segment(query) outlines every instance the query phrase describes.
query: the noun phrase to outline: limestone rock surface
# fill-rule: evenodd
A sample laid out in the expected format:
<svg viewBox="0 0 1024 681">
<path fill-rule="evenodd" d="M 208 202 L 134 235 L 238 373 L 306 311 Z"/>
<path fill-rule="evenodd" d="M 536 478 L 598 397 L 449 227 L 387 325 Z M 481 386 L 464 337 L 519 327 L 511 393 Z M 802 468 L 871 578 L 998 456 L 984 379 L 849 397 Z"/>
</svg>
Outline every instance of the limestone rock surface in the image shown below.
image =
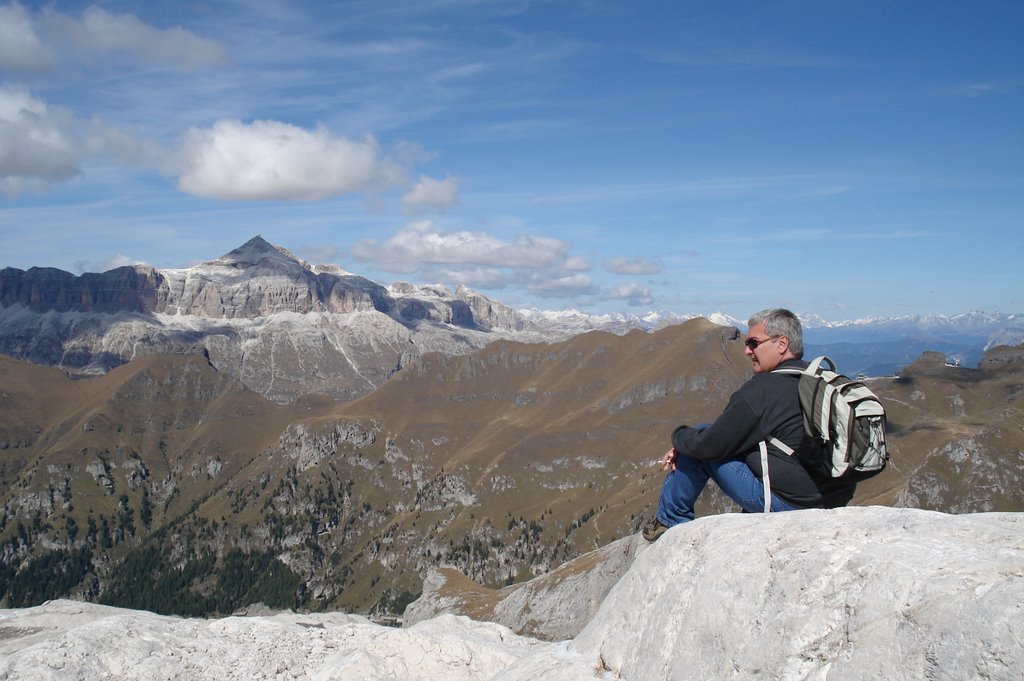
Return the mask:
<svg viewBox="0 0 1024 681">
<path fill-rule="evenodd" d="M 571 645 L 577 653 L 602 661 L 617 678 L 642 679 L 1021 679 L 1024 673 L 1024 513 L 953 515 L 918 510 L 866 507 L 761 515 L 724 514 L 674 528 L 638 557 L 631 569 L 613 589 L 597 615 Z"/>
<path fill-rule="evenodd" d="M 577 635 L 596 613 L 606 595 L 631 566 L 637 554 L 649 546 L 638 534 L 616 541 L 564 564 L 550 572 L 523 583 L 512 585 L 499 590 L 487 589 L 452 569 L 433 570 L 425 579 L 422 595 L 405 609 L 404 618 L 406 626 L 446 613 L 461 615 L 502 624 L 519 634 L 552 641 L 569 639 Z"/>
<path fill-rule="evenodd" d="M 1020 680 L 1024 670 L 1024 515 L 1013 513 L 953 515 L 918 510 L 870 507 L 764 515 L 733 514 L 708 517 L 673 529 L 638 555 L 581 632 L 570 641 L 546 642 L 516 634 L 504 626 L 444 613 L 401 630 L 384 627 L 350 614 L 287 614 L 205 620 L 176 618 L 61 600 L 29 609 L 0 611 L 0 679 L 271 679 L 569 681 L 600 679 L 655 681 L 698 679 L 836 679 Z M 566 579 L 567 596 L 579 587 Z"/>
<path fill-rule="evenodd" d="M 0 624 L 0 678 L 29 680 L 108 679 L 149 681 L 207 679 L 445 679 L 449 681 L 471 681 L 490 678 L 496 670 L 505 668 L 541 644 L 535 640 L 515 636 L 503 627 L 445 615 L 408 631 L 377 625 L 362 617 L 338 613 L 301 615 L 292 613 L 251 617 L 231 617 L 215 620 L 174 618 L 69 601 L 56 601 L 34 608 L 4 612 Z"/>
</svg>

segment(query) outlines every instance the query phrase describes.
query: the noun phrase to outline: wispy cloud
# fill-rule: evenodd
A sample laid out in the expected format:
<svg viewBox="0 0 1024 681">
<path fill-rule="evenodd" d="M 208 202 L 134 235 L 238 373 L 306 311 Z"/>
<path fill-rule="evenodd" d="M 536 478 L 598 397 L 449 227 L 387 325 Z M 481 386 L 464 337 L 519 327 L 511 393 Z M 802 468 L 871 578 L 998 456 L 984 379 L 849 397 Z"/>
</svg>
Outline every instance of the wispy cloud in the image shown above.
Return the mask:
<svg viewBox="0 0 1024 681">
<path fill-rule="evenodd" d="M 425 176 L 421 176 L 415 186 L 403 197 L 402 202 L 408 212 L 417 212 L 427 208 L 431 208 L 444 211 L 458 204 L 458 178 L 450 177 L 443 180 L 438 180 Z"/>
<path fill-rule="evenodd" d="M 568 244 L 558 239 L 535 236 L 523 236 L 512 242 L 504 241 L 484 232 L 457 231 L 443 233 L 432 221 L 424 220 L 407 225 L 393 236 L 383 241 L 372 239 L 363 240 L 353 245 L 352 252 L 355 257 L 395 271 L 408 271 L 421 265 L 460 264 L 510 268 L 549 268 L 570 267 L 574 262 L 568 251 Z"/>
<path fill-rule="evenodd" d="M 640 257 L 617 257 L 608 259 L 604 263 L 605 268 L 611 273 L 629 275 L 651 275 L 660 273 L 663 267 L 660 261 L 655 259 Z"/>
<path fill-rule="evenodd" d="M 849 185 L 839 183 L 827 173 L 772 174 L 728 177 L 661 180 L 653 180 L 648 182 L 601 185 L 576 189 L 547 192 L 534 198 L 535 202 L 544 204 L 565 203 L 585 203 L 597 200 L 634 200 L 653 197 L 674 197 L 682 199 L 719 199 L 732 197 L 753 196 L 769 197 L 775 199 L 832 196 L 850 191 Z"/>
<path fill-rule="evenodd" d="M 526 285 L 527 290 L 543 298 L 578 298 L 582 296 L 590 296 L 598 293 L 598 289 L 589 275 L 579 273 L 553 277 L 545 277 L 537 274 Z"/>
<path fill-rule="evenodd" d="M 24 7 L 16 3 L 0 5 L 0 69 L 10 72 L 33 72 L 47 70 L 54 65 L 54 56 L 51 49 L 45 45 L 36 32 L 32 17 Z"/>
<path fill-rule="evenodd" d="M 140 139 L 97 118 L 81 119 L 65 108 L 51 105 L 20 87 L 0 85 L 0 192 L 10 196 L 42 191 L 80 175 L 83 163 L 93 158 L 110 157 L 123 164 L 151 169 L 165 169 L 169 154 L 155 143 Z"/>
<path fill-rule="evenodd" d="M 81 153 L 79 146 L 68 131 L 73 123 L 73 116 L 59 108 L 52 108 L 23 90 L 10 87 L 0 87 L 0 191 L 8 195 L 16 195 L 26 191 L 39 190 L 51 183 L 65 181 L 79 173 L 79 161 Z"/>
<path fill-rule="evenodd" d="M 650 289 L 637 283 L 632 282 L 612 287 L 604 297 L 608 300 L 621 301 L 626 302 L 629 306 L 636 307 L 650 306 L 655 300 Z"/>
<path fill-rule="evenodd" d="M 642 50 L 643 54 L 652 61 L 682 68 L 708 70 L 755 70 L 759 71 L 783 69 L 824 69 L 851 65 L 830 55 L 781 49 L 739 47 L 735 46 L 711 47 L 684 47 L 671 50 Z"/>
<path fill-rule="evenodd" d="M 147 264 L 139 260 L 119 252 L 113 256 L 103 261 L 77 260 L 73 263 L 74 271 L 79 274 L 87 272 L 105 272 L 109 270 L 121 267 Z"/>
<path fill-rule="evenodd" d="M 958 84 L 948 88 L 947 92 L 955 96 L 959 96 L 971 98 L 978 98 L 992 95 L 1009 93 L 1015 90 L 1019 90 L 1024 84 L 1024 78 L 1009 79 L 971 82 Z"/>
<path fill-rule="evenodd" d="M 571 254 L 567 243 L 553 238 L 525 235 L 511 241 L 501 239 L 487 233 L 463 230 L 446 232 L 429 220 L 410 223 L 386 240 L 366 239 L 358 242 L 350 249 L 353 257 L 383 270 L 407 275 L 414 274 L 422 280 L 496 289 L 514 286 L 527 290 L 538 296 L 550 298 L 596 295 L 599 289 L 586 271 L 591 267 L 586 259 Z"/>
<path fill-rule="evenodd" d="M 814 229 L 765 230 L 740 234 L 721 234 L 715 238 L 717 242 L 738 245 L 749 245 L 761 243 L 786 243 L 816 241 L 821 242 L 830 242 L 911 240 L 927 238 L 931 235 L 924 230 L 860 231 L 852 231 L 845 229 L 835 229 L 817 228 Z"/>
<path fill-rule="evenodd" d="M 89 60 L 93 58 L 114 55 L 188 69 L 225 65 L 228 61 L 226 50 L 218 41 L 198 36 L 180 27 L 162 29 L 146 24 L 131 14 L 115 14 L 93 5 L 86 10 L 79 19 L 49 8 L 44 10 L 39 20 L 40 27 L 64 47 Z"/>
</svg>

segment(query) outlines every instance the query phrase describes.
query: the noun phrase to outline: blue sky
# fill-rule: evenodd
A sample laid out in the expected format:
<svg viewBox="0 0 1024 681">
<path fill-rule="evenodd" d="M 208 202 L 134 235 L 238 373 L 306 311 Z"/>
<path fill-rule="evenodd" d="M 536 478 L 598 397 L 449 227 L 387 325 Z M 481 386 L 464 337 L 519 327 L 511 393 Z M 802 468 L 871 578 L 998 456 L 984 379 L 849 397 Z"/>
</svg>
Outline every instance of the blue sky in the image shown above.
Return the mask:
<svg viewBox="0 0 1024 681">
<path fill-rule="evenodd" d="M 466 285 L 512 306 L 642 314 L 648 310 L 743 316 L 777 304 L 836 321 L 876 315 L 1024 311 L 1024 4 L 1017 2 L 728 1 L 614 2 L 448 0 L 327 2 L 0 2 L 0 267 L 52 266 L 78 273 L 142 262 L 171 269 L 217 258 L 257 234 L 313 263 L 334 263 L 375 280 Z"/>
</svg>

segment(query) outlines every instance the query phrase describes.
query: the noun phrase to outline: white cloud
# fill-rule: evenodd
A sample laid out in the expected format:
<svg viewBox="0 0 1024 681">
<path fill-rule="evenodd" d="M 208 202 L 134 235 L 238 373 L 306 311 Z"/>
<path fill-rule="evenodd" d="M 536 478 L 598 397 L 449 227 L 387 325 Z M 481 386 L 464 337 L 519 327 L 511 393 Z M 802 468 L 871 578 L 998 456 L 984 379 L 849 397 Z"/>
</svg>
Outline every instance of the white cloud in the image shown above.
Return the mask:
<svg viewBox="0 0 1024 681">
<path fill-rule="evenodd" d="M 54 62 L 52 51 L 42 43 L 33 26 L 31 16 L 20 4 L 11 3 L 6 5 L 0 5 L 0 69 L 16 72 L 21 71 L 29 72 L 49 69 Z"/>
<path fill-rule="evenodd" d="M 432 221 L 426 220 L 409 224 L 392 237 L 382 242 L 372 239 L 363 240 L 353 245 L 352 252 L 360 260 L 371 261 L 387 268 L 401 267 L 401 271 L 409 271 L 410 264 L 417 263 L 421 265 L 462 264 L 509 268 L 562 268 L 568 261 L 568 245 L 562 240 L 526 235 L 513 242 L 503 241 L 483 232 L 460 231 L 445 233 L 437 229 Z"/>
<path fill-rule="evenodd" d="M 76 260 L 73 264 L 75 271 L 79 273 L 92 272 L 104 272 L 121 267 L 147 264 L 142 261 L 131 257 L 119 252 L 113 256 L 103 261 Z"/>
<path fill-rule="evenodd" d="M 564 268 L 571 271 L 587 271 L 591 269 L 591 264 L 587 259 L 577 256 L 571 256 L 564 262 Z"/>
<path fill-rule="evenodd" d="M 511 273 L 497 268 L 477 267 L 454 269 L 444 269 L 438 272 L 431 280 L 450 282 L 454 284 L 462 284 L 470 288 L 495 289 L 503 289 L 515 283 L 515 278 Z"/>
<path fill-rule="evenodd" d="M 60 109 L 52 109 L 44 102 L 17 88 L 0 87 L 0 191 L 8 195 L 41 189 L 51 182 L 65 181 L 79 173 L 79 153 L 73 137 L 67 131 L 72 124 L 71 117 Z"/>
<path fill-rule="evenodd" d="M 149 25 L 130 14 L 113 14 L 93 5 L 84 12 L 80 20 L 50 9 L 44 10 L 41 23 L 61 44 L 84 55 L 120 54 L 151 62 L 169 64 L 188 69 L 227 64 L 226 51 L 218 42 L 198 36 L 180 27 L 161 29 Z"/>
<path fill-rule="evenodd" d="M 610 272 L 617 274 L 634 275 L 653 275 L 661 272 L 663 268 L 660 262 L 653 259 L 638 257 L 617 257 L 606 260 L 604 264 L 606 269 Z"/>
<path fill-rule="evenodd" d="M 449 177 L 443 180 L 438 180 L 422 175 L 411 191 L 403 197 L 402 202 L 407 209 L 414 211 L 423 208 L 434 208 L 443 211 L 458 204 L 458 195 L 459 183 L 457 178 Z"/>
<path fill-rule="evenodd" d="M 568 275 L 548 278 L 538 277 L 534 282 L 527 285 L 527 289 L 536 295 L 549 298 L 575 297 L 596 294 L 596 289 L 590 276 L 583 274 L 572 274 Z"/>
<path fill-rule="evenodd" d="M 608 298 L 612 300 L 620 300 L 625 301 L 631 306 L 647 306 L 653 304 L 654 298 L 649 289 L 633 282 L 615 286 L 609 293 Z"/>
<path fill-rule="evenodd" d="M 179 188 L 188 194 L 232 200 L 318 200 L 354 192 L 379 189 L 399 181 L 402 174 L 398 166 L 382 157 L 377 141 L 369 136 L 361 142 L 334 136 L 322 128 L 312 131 L 277 121 L 257 121 L 248 124 L 237 120 L 221 120 L 211 128 L 193 128 L 185 136 L 181 157 Z"/>
<path fill-rule="evenodd" d="M 96 119 L 80 120 L 63 108 L 51 106 L 23 89 L 9 86 L 0 86 L 0 192 L 13 196 L 29 191 L 40 191 L 52 184 L 66 181 L 80 174 L 80 164 L 84 158 L 108 153 L 122 162 L 157 168 L 166 163 L 166 153 L 155 144 L 139 140 Z"/>
<path fill-rule="evenodd" d="M 13 196 L 32 191 L 42 191 L 52 184 L 66 181 L 79 175 L 84 158 L 108 154 L 120 161 L 152 168 L 166 169 L 168 154 L 155 143 L 141 140 L 105 122 L 98 117 L 80 118 L 65 108 L 50 105 L 19 86 L 0 84 L 0 193 Z M 200 38 L 180 28 L 161 30 L 149 26 L 130 15 L 114 15 L 96 7 L 88 8 L 79 20 L 46 8 L 36 16 L 16 2 L 0 5 L 0 69 L 10 72 L 41 71 L 53 67 L 61 52 L 71 50 L 80 56 L 119 53 L 135 60 L 149 60 L 191 67 L 225 62 L 223 50 L 214 42 Z"/>
<path fill-rule="evenodd" d="M 341 261 L 345 254 L 342 250 L 333 245 L 320 244 L 322 245 L 305 245 L 298 248 L 295 252 L 300 252 L 307 261 L 316 265 L 324 265 L 335 264 Z"/>
<path fill-rule="evenodd" d="M 512 241 L 506 241 L 484 232 L 459 231 L 443 232 L 431 220 L 421 220 L 407 225 L 393 236 L 383 241 L 368 239 L 356 243 L 351 249 L 352 256 L 388 271 L 406 274 L 415 273 L 419 279 L 446 284 L 463 284 L 476 289 L 523 288 L 541 297 L 555 298 L 597 294 L 597 289 L 590 277 L 582 272 L 590 267 L 586 260 L 569 254 L 569 244 L 557 239 L 527 235 Z"/>
</svg>

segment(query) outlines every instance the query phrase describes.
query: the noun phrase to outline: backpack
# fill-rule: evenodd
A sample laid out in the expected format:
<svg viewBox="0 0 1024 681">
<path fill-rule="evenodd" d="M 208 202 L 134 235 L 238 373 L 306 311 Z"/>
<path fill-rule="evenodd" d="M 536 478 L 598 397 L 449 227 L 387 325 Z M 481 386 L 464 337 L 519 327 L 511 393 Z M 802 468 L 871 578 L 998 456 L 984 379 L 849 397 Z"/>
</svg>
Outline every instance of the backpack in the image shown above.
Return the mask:
<svg viewBox="0 0 1024 681">
<path fill-rule="evenodd" d="M 885 468 L 889 460 L 884 441 L 885 413 L 880 400 L 867 386 L 838 373 L 834 362 L 826 356 L 816 358 L 804 371 L 794 368 L 775 369 L 773 373 L 799 374 L 798 392 L 804 421 L 804 436 L 799 449 L 795 451 L 773 436 L 759 443 L 765 496 L 765 512 L 770 512 L 770 483 L 768 471 L 767 442 L 789 455 L 795 455 L 812 476 L 818 478 L 841 478 L 859 481 L 877 475 Z M 826 361 L 830 369 L 821 368 Z"/>
</svg>

